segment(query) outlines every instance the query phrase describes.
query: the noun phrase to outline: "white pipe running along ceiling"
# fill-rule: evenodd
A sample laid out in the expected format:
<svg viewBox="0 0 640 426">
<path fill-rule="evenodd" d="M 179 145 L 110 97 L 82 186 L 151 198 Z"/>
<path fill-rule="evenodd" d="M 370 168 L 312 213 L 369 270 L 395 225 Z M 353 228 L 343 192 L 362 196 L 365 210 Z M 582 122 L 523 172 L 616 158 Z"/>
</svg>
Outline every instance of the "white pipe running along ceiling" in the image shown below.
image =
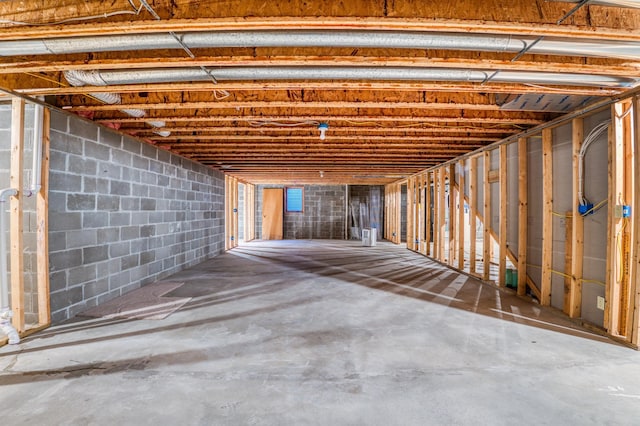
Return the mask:
<svg viewBox="0 0 640 426">
<path fill-rule="evenodd" d="M 103 71 L 79 71 L 65 72 L 65 77 L 71 73 L 73 80 L 81 79 L 88 85 L 106 85 L 164 83 L 186 81 L 210 81 L 212 76 L 218 81 L 275 80 L 379 80 L 422 81 L 451 81 L 484 82 L 489 80 L 493 82 L 535 84 L 551 84 L 556 85 L 626 87 L 633 86 L 637 81 L 633 79 L 602 75 L 535 72 L 501 71 L 496 74 L 492 71 L 474 70 L 391 67 L 226 67 L 213 69 L 188 68 Z"/>
<path fill-rule="evenodd" d="M 612 6 L 632 8 L 640 8 L 640 0 L 593 0 L 588 2 L 589 5 L 599 5 Z M 582 0 L 555 0 L 558 2 L 578 3 Z"/>
<path fill-rule="evenodd" d="M 0 41 L 0 56 L 55 54 L 163 49 L 183 49 L 176 36 L 188 49 L 226 47 L 323 47 L 417 49 L 461 50 L 517 53 L 527 49 L 528 53 L 537 54 L 604 57 L 627 59 L 640 59 L 640 42 L 576 39 L 524 37 L 475 34 L 384 31 L 328 31 L 324 30 L 302 31 L 231 31 L 184 33 L 175 36 L 168 34 L 139 34 L 30 40 Z"/>
</svg>

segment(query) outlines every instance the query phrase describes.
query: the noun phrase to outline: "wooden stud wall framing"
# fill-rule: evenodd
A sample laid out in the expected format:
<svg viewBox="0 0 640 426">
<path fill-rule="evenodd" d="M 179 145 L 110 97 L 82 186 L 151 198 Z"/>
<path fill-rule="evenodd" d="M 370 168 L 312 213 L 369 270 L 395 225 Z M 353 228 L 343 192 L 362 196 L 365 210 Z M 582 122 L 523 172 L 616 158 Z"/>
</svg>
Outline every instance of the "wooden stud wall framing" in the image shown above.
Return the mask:
<svg viewBox="0 0 640 426">
<path fill-rule="evenodd" d="M 640 179 L 637 177 L 640 172 L 640 99 L 637 95 L 632 101 L 633 113 L 633 139 L 632 143 L 633 147 L 633 174 L 635 177 L 633 185 L 633 203 L 632 207 L 633 227 L 633 236 L 632 241 L 634 242 L 633 267 L 631 277 L 631 294 L 633 298 L 633 305 L 631 309 L 631 343 L 637 347 L 640 343 L 639 341 L 640 327 L 640 285 L 638 284 L 640 265 L 640 214 L 637 214 L 640 203 Z"/>
<path fill-rule="evenodd" d="M 579 177 L 578 173 L 579 163 L 579 154 L 584 138 L 584 126 L 582 117 L 572 120 L 572 143 L 573 187 L 572 191 L 573 209 L 570 218 L 566 219 L 571 221 L 570 260 L 570 281 L 568 294 L 565 293 L 564 306 L 564 312 L 572 318 L 576 318 L 580 316 L 582 303 L 582 285 L 583 263 L 584 233 L 584 221 L 583 217 L 578 210 L 578 207 L 581 202 L 579 198 Z"/>
<path fill-rule="evenodd" d="M 499 218 L 499 274 L 498 283 L 501 287 L 506 285 L 506 268 L 507 246 L 507 216 L 508 212 L 507 207 L 507 145 L 501 145 L 499 148 Z"/>
<path fill-rule="evenodd" d="M 18 189 L 18 194 L 10 199 L 10 222 L 11 284 L 11 304 L 13 312 L 13 325 L 19 333 L 25 331 L 25 317 L 24 306 L 25 302 L 24 289 L 23 220 L 23 190 L 24 138 L 25 102 L 23 98 L 13 98 L 12 103 L 11 140 L 11 157 L 10 184 L 12 188 Z"/>
<path fill-rule="evenodd" d="M 438 202 L 438 232 L 440 236 L 438 240 L 438 248 L 439 258 L 438 258 L 441 262 L 445 262 L 445 228 L 446 224 L 445 217 L 445 195 L 446 197 L 445 188 L 445 167 L 441 167 L 439 170 L 438 179 L 439 183 Z"/>
<path fill-rule="evenodd" d="M 551 297 L 553 266 L 553 191 L 554 187 L 553 164 L 553 127 L 541 129 L 542 149 L 542 210 L 533 213 L 542 217 L 541 252 L 541 280 L 538 287 L 527 274 L 528 224 L 528 138 L 518 138 L 517 172 L 508 168 L 507 145 L 498 146 L 499 168 L 491 171 L 491 149 L 417 174 L 407 180 L 410 203 L 408 228 L 412 239 L 420 239 L 420 244 L 412 243 L 412 249 L 463 270 L 468 259 L 470 274 L 489 280 L 493 246 L 498 242 L 498 286 L 505 286 L 507 260 L 517 266 L 517 294 L 524 297 L 528 290 L 545 306 L 551 305 Z M 609 131 L 609 147 L 608 172 L 609 188 L 607 229 L 609 245 L 607 249 L 605 328 L 609 334 L 636 346 L 640 345 L 640 286 L 638 282 L 640 267 L 640 215 L 634 215 L 640 208 L 640 179 L 636 177 L 640 169 L 640 112 L 638 108 L 640 96 L 617 103 L 612 109 L 614 119 Z M 583 117 L 572 118 L 572 208 L 567 214 L 565 250 L 565 295 L 563 311 L 572 318 L 581 318 L 583 299 L 582 291 L 584 252 L 584 219 L 580 212 L 578 163 L 580 150 L 585 137 Z M 517 220 L 518 224 L 518 251 L 514 254 L 507 245 L 507 231 L 510 218 L 508 206 L 515 200 L 509 200 L 507 181 L 516 177 L 518 186 Z M 479 220 L 483 225 L 482 271 L 477 271 L 476 231 Z M 491 206 L 491 185 L 495 181 L 499 186 L 499 206 Z M 499 230 L 491 230 L 491 208 L 499 208 Z M 632 218 L 619 218 L 620 205 L 631 205 Z M 483 187 L 483 213 L 478 215 L 478 185 Z M 478 160 L 482 156 L 483 166 L 482 177 L 478 178 Z M 465 224 L 464 201 L 468 202 L 469 218 Z M 469 238 L 469 254 L 465 254 L 465 238 Z M 469 187 L 468 198 L 464 193 L 466 179 Z M 463 170 L 468 166 L 468 178 Z M 450 216 L 447 224 L 445 212 Z M 447 195 L 450 203 L 447 211 Z"/>
<path fill-rule="evenodd" d="M 458 162 L 458 171 L 459 169 L 458 178 L 458 235 L 457 239 L 458 249 L 458 269 L 464 270 L 465 260 L 465 229 L 466 227 L 464 213 L 465 198 L 464 194 L 465 188 L 465 167 L 466 161 L 463 159 Z"/>
<path fill-rule="evenodd" d="M 490 160 L 491 152 L 486 150 L 483 156 L 483 213 L 482 217 L 483 225 L 483 268 L 482 277 L 484 281 L 489 281 L 490 277 L 491 253 L 491 195 L 490 174 L 491 162 Z"/>
<path fill-rule="evenodd" d="M 456 200 L 454 188 L 456 187 L 455 182 L 455 175 L 456 165 L 455 163 L 451 163 L 448 168 L 449 174 L 448 198 L 449 204 L 449 215 L 448 232 L 449 238 L 448 242 L 449 246 L 448 251 L 448 261 L 449 265 L 454 266 L 455 264 L 455 257 L 457 253 L 455 249 L 457 240 L 456 231 Z"/>
<path fill-rule="evenodd" d="M 414 215 L 416 207 L 415 194 L 415 178 L 410 178 L 407 182 L 407 210 L 406 240 L 407 248 L 408 248 L 414 251 L 416 249 L 414 233 L 415 227 Z"/>
<path fill-rule="evenodd" d="M 527 151 L 527 138 L 520 138 L 518 141 L 518 217 L 518 254 L 517 269 L 518 275 L 517 294 L 523 297 L 526 293 L 527 277 L 527 232 L 528 210 Z"/>
<path fill-rule="evenodd" d="M 476 207 L 477 203 L 477 157 L 473 156 L 470 160 L 469 175 L 470 179 L 469 186 L 469 219 L 470 233 L 469 231 L 470 249 L 469 259 L 470 267 L 470 274 L 476 274 L 476 242 L 477 234 L 476 236 L 477 222 L 477 211 Z"/>
<path fill-rule="evenodd" d="M 431 172 L 426 172 L 425 175 L 425 227 L 426 225 L 425 234 L 425 250 L 424 255 L 431 255 L 432 229 L 432 198 L 431 193 L 432 189 L 432 183 Z"/>
<path fill-rule="evenodd" d="M 225 249 L 228 250 L 235 248 L 238 244 L 238 179 L 227 175 L 225 175 Z"/>
<path fill-rule="evenodd" d="M 244 241 L 250 241 L 255 239 L 255 218 L 256 220 L 255 211 L 255 185 L 247 183 L 244 183 L 245 188 L 244 203 Z"/>
<path fill-rule="evenodd" d="M 49 169 L 50 161 L 49 153 L 50 147 L 50 109 L 44 108 L 43 112 L 42 139 L 42 158 L 41 185 L 40 190 L 36 195 L 37 245 L 37 281 L 38 303 L 38 311 L 39 327 L 45 327 L 50 325 L 50 306 L 49 257 L 48 222 Z"/>
<path fill-rule="evenodd" d="M 552 272 L 553 228 L 553 178 L 552 147 L 553 137 L 551 128 L 543 129 L 542 137 L 543 173 L 542 203 L 543 207 L 542 216 L 542 260 L 541 297 L 540 301 L 542 305 L 551 305 L 551 276 Z"/>
<path fill-rule="evenodd" d="M 393 183 L 385 186 L 385 234 L 385 238 L 395 244 L 401 244 L 401 183 Z"/>
</svg>

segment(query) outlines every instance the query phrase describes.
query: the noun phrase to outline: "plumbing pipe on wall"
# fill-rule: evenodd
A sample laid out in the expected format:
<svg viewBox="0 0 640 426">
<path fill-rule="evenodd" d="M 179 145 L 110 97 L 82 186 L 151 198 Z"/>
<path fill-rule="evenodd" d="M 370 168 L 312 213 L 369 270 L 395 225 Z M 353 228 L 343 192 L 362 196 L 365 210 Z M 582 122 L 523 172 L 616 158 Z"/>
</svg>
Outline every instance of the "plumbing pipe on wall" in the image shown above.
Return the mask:
<svg viewBox="0 0 640 426">
<path fill-rule="evenodd" d="M 8 188 L 0 191 L 0 330 L 9 337 L 9 344 L 17 344 L 21 341 L 18 333 L 11 323 L 11 319 L 13 315 L 9 299 L 9 284 L 7 262 L 6 233 L 7 233 L 6 218 L 6 203 L 11 196 L 16 196 L 19 192 L 14 188 Z M 34 109 L 34 125 L 32 149 L 32 168 L 31 181 L 28 188 L 23 191 L 24 196 L 30 197 L 38 193 L 41 187 L 41 181 L 43 125 L 44 107 L 39 104 L 35 104 Z"/>
</svg>

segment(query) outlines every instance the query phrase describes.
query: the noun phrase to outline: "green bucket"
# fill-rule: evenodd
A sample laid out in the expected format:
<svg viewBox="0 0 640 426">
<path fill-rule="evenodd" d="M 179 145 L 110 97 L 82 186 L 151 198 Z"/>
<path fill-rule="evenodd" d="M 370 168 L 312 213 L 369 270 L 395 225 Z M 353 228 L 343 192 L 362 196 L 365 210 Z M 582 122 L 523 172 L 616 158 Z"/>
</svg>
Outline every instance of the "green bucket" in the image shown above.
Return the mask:
<svg viewBox="0 0 640 426">
<path fill-rule="evenodd" d="M 506 272 L 505 283 L 507 287 L 513 288 L 517 288 L 518 277 L 517 274 L 517 270 L 511 269 L 507 269 Z"/>
</svg>

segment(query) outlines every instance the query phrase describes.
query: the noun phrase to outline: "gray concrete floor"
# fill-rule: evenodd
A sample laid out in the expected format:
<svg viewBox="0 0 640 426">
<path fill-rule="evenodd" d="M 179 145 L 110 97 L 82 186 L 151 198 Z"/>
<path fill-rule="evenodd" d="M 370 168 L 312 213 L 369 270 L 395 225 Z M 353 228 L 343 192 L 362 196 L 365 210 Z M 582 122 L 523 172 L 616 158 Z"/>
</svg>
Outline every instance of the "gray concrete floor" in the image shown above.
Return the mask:
<svg viewBox="0 0 640 426">
<path fill-rule="evenodd" d="M 187 283 L 170 295 L 194 297 L 190 303 L 164 320 L 79 320 L 54 327 L 26 339 L 18 346 L 0 347 L 0 417 L 2 425 L 431 425 L 564 425 L 640 425 L 640 353 L 579 328 L 559 314 L 459 274 L 407 250 L 384 242 L 375 247 L 361 247 L 354 241 L 283 241 L 250 243 L 170 278 Z"/>
</svg>

